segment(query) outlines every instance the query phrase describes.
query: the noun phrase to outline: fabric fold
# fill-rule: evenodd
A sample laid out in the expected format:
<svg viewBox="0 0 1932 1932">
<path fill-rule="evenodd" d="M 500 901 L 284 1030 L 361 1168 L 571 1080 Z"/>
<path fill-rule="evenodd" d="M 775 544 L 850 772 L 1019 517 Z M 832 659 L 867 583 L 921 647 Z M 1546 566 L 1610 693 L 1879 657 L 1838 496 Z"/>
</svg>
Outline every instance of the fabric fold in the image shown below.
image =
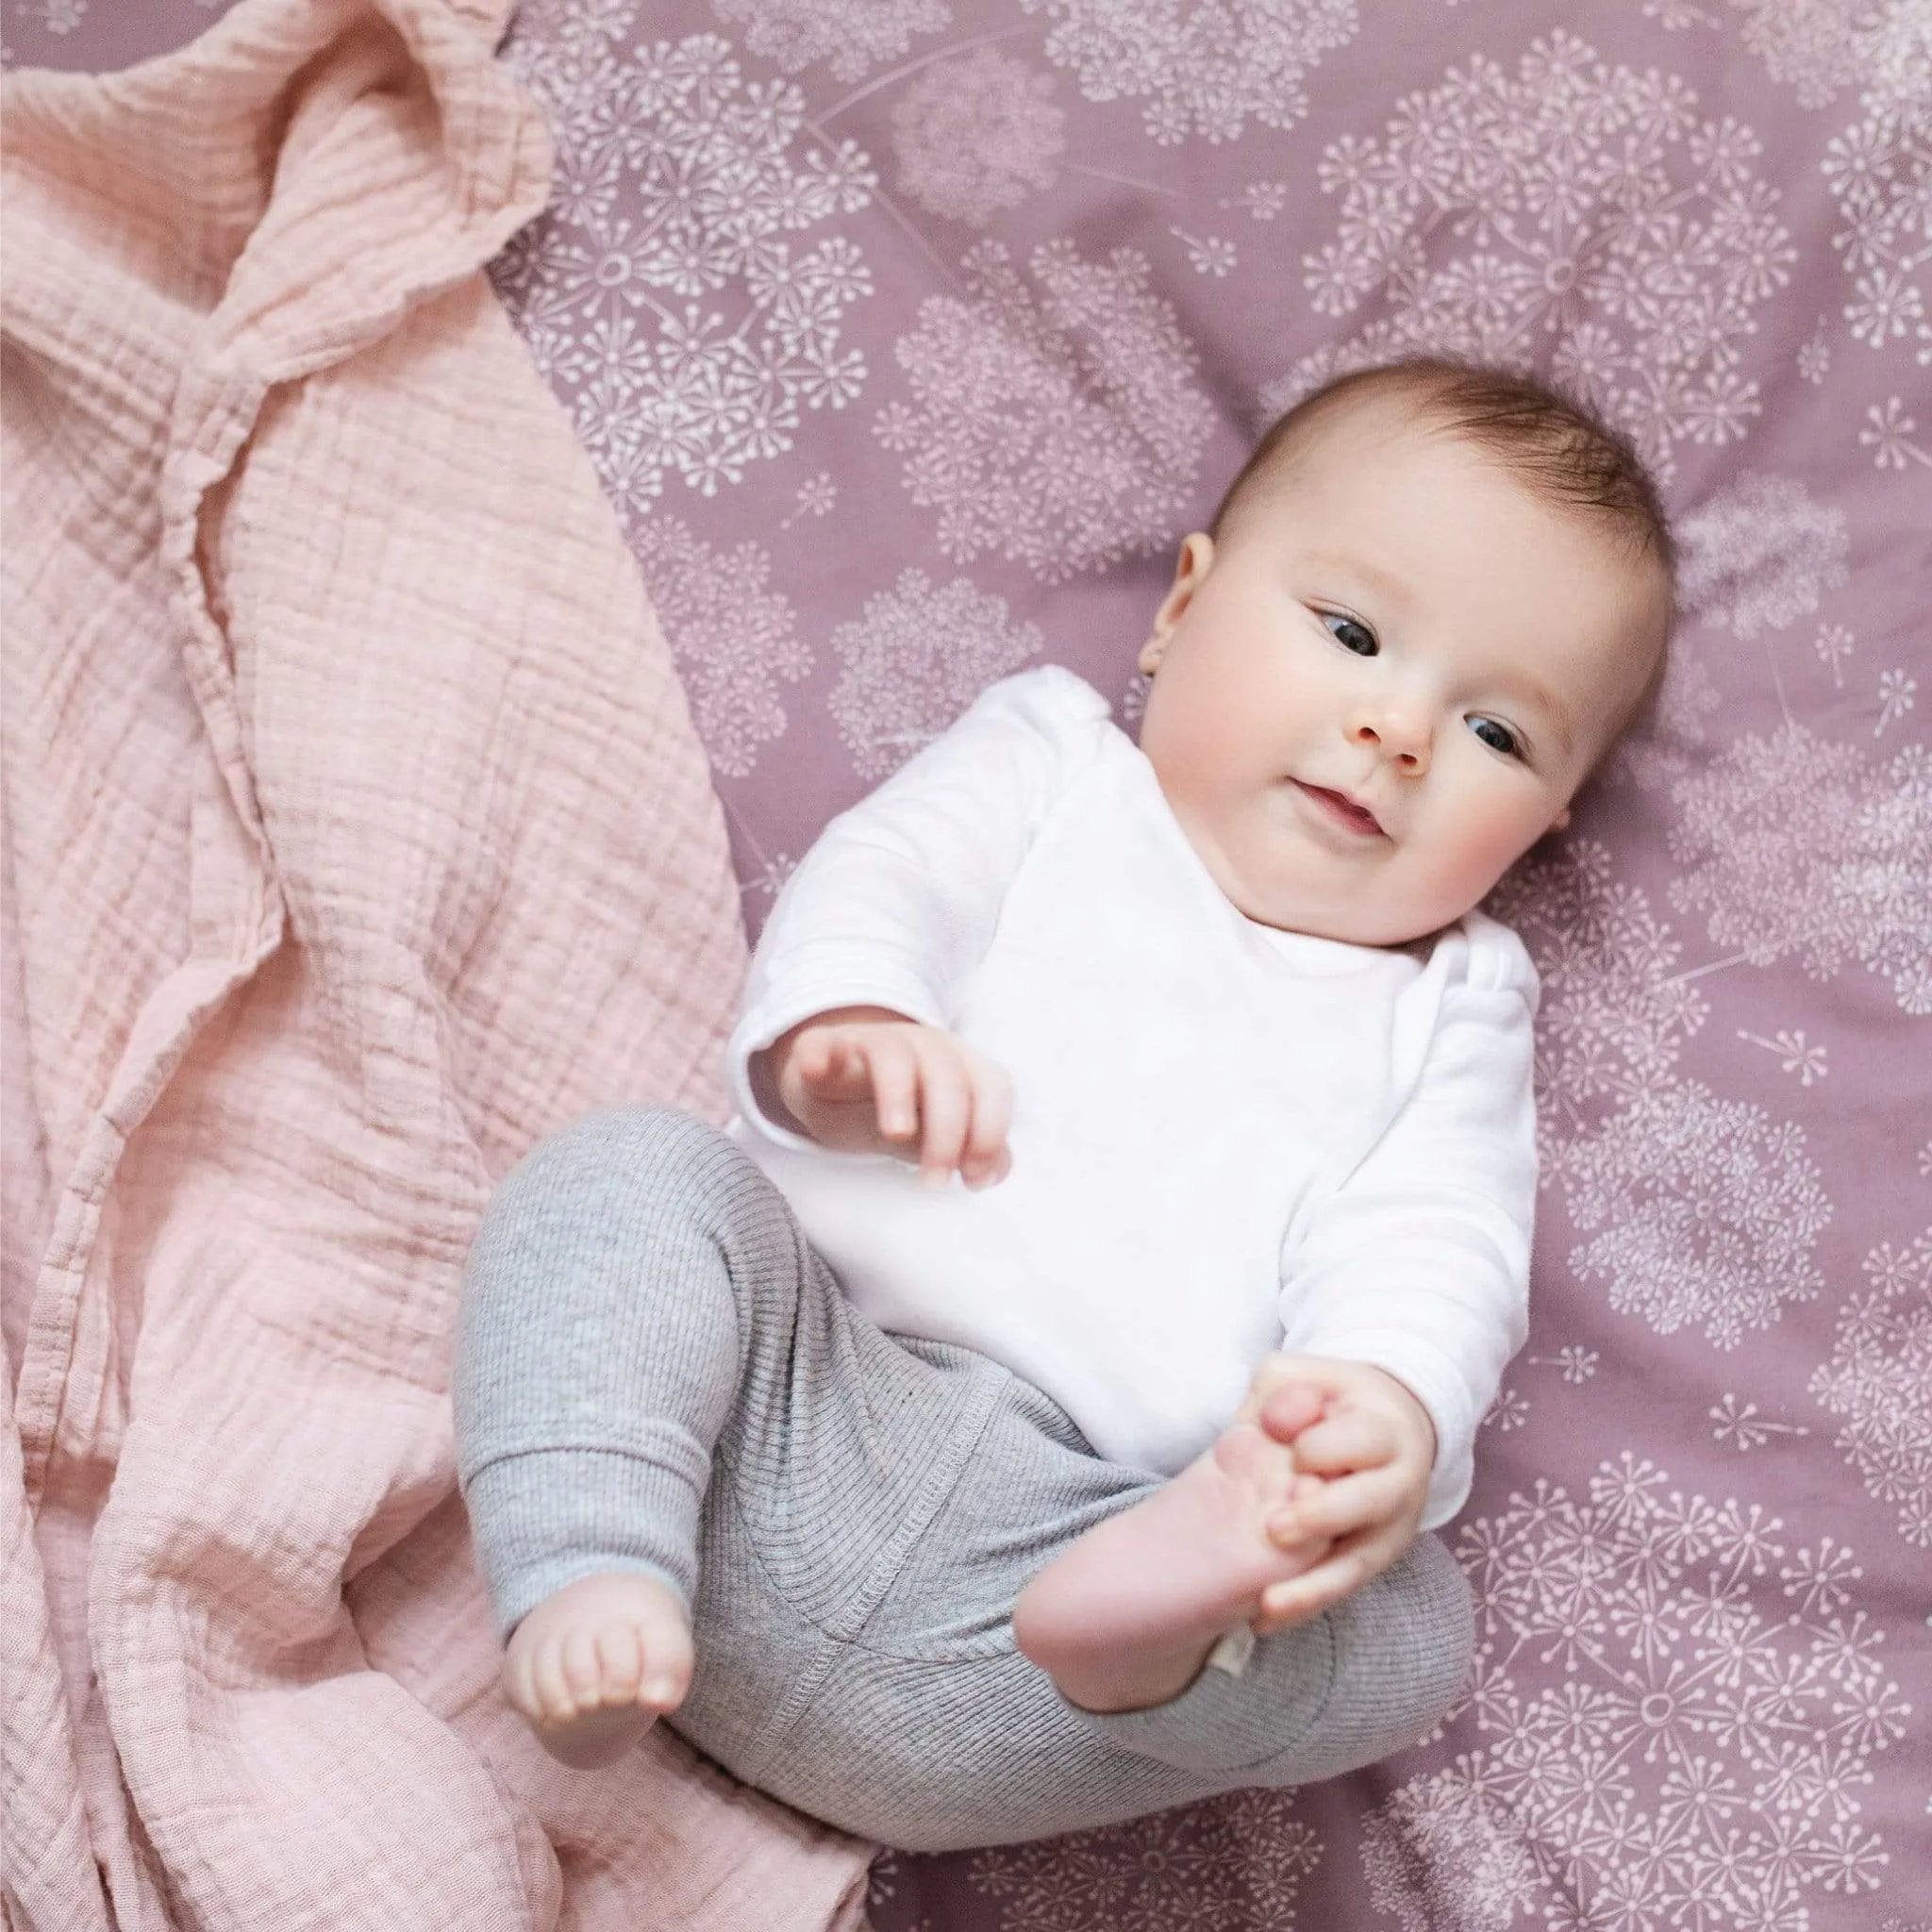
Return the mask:
<svg viewBox="0 0 1932 1932">
<path fill-rule="evenodd" d="M 0 1457 L 1 1660 L 10 1690 L 0 1724 L 5 1903 L 35 1928 L 855 1925 L 868 1849 L 722 1780 L 664 1732 L 615 1772 L 584 1778 L 545 1759 L 494 1691 L 496 1647 L 454 1490 L 447 1390 L 450 1332 L 468 1238 L 491 1185 L 541 1135 L 596 1107 L 648 1099 L 721 1116 L 720 1056 L 745 956 L 721 816 L 670 657 L 592 472 L 479 272 L 546 195 L 549 145 L 538 112 L 492 58 L 502 8 L 438 0 L 245 0 L 190 49 L 115 76 L 16 74 L 5 82 L 6 631 L 4 660 L 8 1250 L 4 1283 L 13 1427 Z"/>
</svg>

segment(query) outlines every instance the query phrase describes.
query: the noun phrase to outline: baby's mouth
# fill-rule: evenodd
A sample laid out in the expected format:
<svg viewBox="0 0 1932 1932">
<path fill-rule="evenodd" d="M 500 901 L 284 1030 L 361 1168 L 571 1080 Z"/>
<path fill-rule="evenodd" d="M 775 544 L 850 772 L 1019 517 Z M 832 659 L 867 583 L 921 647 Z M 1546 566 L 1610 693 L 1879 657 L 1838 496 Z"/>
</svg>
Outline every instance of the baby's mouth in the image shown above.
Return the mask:
<svg viewBox="0 0 1932 1932">
<path fill-rule="evenodd" d="M 1296 779 L 1291 781 L 1307 796 L 1333 822 L 1365 837 L 1378 839 L 1387 835 L 1374 813 L 1342 792 Z"/>
</svg>

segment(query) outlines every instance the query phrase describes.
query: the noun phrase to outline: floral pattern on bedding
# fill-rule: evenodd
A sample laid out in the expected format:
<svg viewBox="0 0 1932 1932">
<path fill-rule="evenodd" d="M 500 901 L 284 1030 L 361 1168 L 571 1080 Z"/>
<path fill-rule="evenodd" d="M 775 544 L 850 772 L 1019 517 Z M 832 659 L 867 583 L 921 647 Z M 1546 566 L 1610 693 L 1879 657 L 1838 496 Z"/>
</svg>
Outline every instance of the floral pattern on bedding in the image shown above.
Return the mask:
<svg viewBox="0 0 1932 1932">
<path fill-rule="evenodd" d="M 1914 0 L 532 0 L 507 54 L 549 110 L 559 149 L 554 206 L 497 263 L 496 285 L 619 507 L 684 672 L 727 808 L 752 926 L 820 825 L 953 719 L 983 684 L 1031 661 L 1063 660 L 1138 714 L 1133 655 L 1179 536 L 1203 517 L 1259 422 L 1330 372 L 1414 348 L 1519 361 L 1577 388 L 1633 435 L 1662 476 L 1683 550 L 1684 622 L 1657 718 L 1497 899 L 1541 962 L 1543 1188 L 1532 1333 L 1486 1424 L 1474 1498 L 1447 1535 L 1479 1599 L 1481 1649 L 1459 1707 L 1432 1740 L 1365 1774 L 1291 1794 L 1242 1794 L 1108 1832 L 944 1858 L 882 1857 L 871 1907 L 877 1932 L 1493 1931 L 1928 1932 L 1932 1892 L 1932 8 Z M 117 45 L 101 0 L 0 0 L 7 58 L 107 64 Z M 190 32 L 208 12 L 183 0 L 147 33 Z"/>
</svg>

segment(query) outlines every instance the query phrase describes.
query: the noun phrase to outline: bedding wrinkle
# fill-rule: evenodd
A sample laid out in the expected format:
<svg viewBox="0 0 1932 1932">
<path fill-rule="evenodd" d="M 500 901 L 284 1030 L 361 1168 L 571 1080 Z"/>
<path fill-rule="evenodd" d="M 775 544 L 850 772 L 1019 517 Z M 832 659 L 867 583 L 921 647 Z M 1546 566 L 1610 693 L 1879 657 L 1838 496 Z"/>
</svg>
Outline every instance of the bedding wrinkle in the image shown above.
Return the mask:
<svg viewBox="0 0 1932 1932">
<path fill-rule="evenodd" d="M 464 1257 L 488 1191 L 536 1140 L 593 1108 L 645 1101 L 723 1118 L 721 1053 L 746 964 L 721 812 L 670 654 L 596 476 L 480 272 L 548 194 L 550 142 L 534 106 L 494 60 L 501 0 L 243 0 L 184 51 L 106 78 L 21 71 L 4 81 L 5 640 L 0 664 L 0 1043 L 5 1053 L 0 1474 L 0 1906 L 34 1930 L 562 1927 L 794 1932 L 858 1926 L 869 1848 L 729 1782 L 666 1732 L 594 1780 L 548 1760 L 495 1690 L 499 1652 L 454 1481 L 448 1386 L 452 1324 Z"/>
</svg>

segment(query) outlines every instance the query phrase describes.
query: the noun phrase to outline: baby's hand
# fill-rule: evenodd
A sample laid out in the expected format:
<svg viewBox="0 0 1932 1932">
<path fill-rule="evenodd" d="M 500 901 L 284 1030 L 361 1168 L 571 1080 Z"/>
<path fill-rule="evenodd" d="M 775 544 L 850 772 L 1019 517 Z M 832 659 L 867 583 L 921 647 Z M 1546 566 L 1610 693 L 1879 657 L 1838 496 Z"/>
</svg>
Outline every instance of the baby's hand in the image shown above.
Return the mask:
<svg viewBox="0 0 1932 1932">
<path fill-rule="evenodd" d="M 1316 1566 L 1266 1591 L 1253 1627 L 1265 1636 L 1324 1613 L 1396 1560 L 1415 1538 L 1424 1506 L 1436 1451 L 1434 1424 L 1417 1398 L 1395 1377 L 1368 1364 L 1325 1357 L 1276 1355 L 1258 1369 L 1239 1416 L 1292 1445 L 1298 1477 L 1294 1500 L 1268 1524 L 1271 1538 L 1282 1548 L 1324 1541 L 1330 1546 Z"/>
<path fill-rule="evenodd" d="M 884 1008 L 860 1007 L 823 1013 L 781 1037 L 763 1058 L 762 1077 L 809 1138 L 836 1151 L 886 1153 L 916 1164 L 927 1185 L 940 1186 L 957 1169 L 970 1188 L 990 1186 L 1004 1178 L 1011 1164 L 1007 1141 L 1011 1112 L 1011 1086 L 1005 1072 L 947 1031 L 923 1024 Z"/>
</svg>

